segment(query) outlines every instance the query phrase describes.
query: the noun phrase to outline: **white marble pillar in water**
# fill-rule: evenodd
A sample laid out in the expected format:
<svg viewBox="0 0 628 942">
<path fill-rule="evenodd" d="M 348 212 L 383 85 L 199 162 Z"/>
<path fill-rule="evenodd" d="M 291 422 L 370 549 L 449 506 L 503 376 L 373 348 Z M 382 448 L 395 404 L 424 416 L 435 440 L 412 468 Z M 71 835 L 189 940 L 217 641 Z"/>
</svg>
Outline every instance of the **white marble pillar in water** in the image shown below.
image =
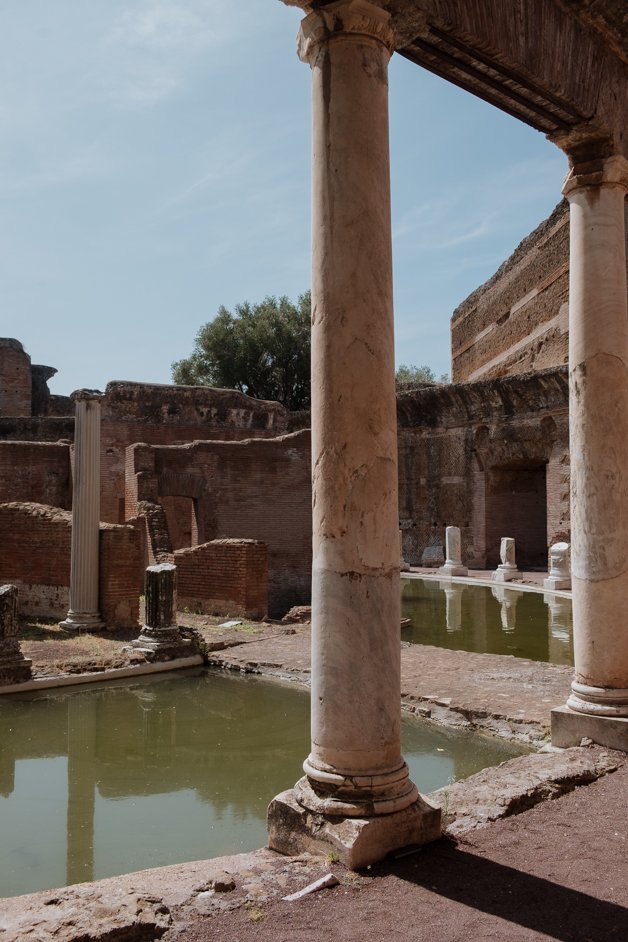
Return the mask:
<svg viewBox="0 0 628 942">
<path fill-rule="evenodd" d="M 500 564 L 493 574 L 492 578 L 498 582 L 504 582 L 516 579 L 521 578 L 521 574 L 516 565 L 515 550 L 515 542 L 514 538 L 508 537 L 502 537 L 500 545 Z"/>
<path fill-rule="evenodd" d="M 439 568 L 439 574 L 450 577 L 457 576 L 464 576 L 468 575 L 468 568 L 462 564 L 461 551 L 461 533 L 459 527 L 450 526 L 446 528 L 446 560 L 444 566 Z"/>
<path fill-rule="evenodd" d="M 75 405 L 75 425 L 71 549 L 70 602 L 67 618 L 61 623 L 63 627 L 75 630 L 96 630 L 105 627 L 99 612 L 99 538 L 100 516 L 100 438 L 101 394 L 88 390 L 81 390 L 73 394 Z"/>
</svg>

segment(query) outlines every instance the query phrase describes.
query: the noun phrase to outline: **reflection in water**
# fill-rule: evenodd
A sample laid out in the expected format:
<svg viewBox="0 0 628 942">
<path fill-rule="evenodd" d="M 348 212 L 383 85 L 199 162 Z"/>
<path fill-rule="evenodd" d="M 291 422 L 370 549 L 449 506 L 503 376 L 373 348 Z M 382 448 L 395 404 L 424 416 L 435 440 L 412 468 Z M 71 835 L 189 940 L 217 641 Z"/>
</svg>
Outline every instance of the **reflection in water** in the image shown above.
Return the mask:
<svg viewBox="0 0 628 942">
<path fill-rule="evenodd" d="M 527 591 L 502 585 L 482 586 L 412 578 L 402 580 L 402 616 L 411 620 L 410 626 L 402 628 L 401 637 L 403 641 L 466 651 L 513 655 L 536 660 L 569 665 L 573 664 L 571 600 L 563 597 Z"/>
<path fill-rule="evenodd" d="M 509 633 L 514 632 L 516 628 L 516 615 L 517 603 L 523 592 L 500 585 L 491 586 L 491 594 L 499 603 L 501 608 L 500 615 L 502 630 Z"/>
<path fill-rule="evenodd" d="M 451 633 L 461 630 L 462 624 L 462 594 L 464 586 L 462 584 L 443 580 L 438 583 L 445 596 L 446 606 L 445 622 L 446 630 Z"/>
<path fill-rule="evenodd" d="M 300 777 L 302 762 L 309 750 L 309 697 L 307 692 L 258 680 L 194 670 L 116 684 L 3 698 L 0 702 L 0 740 L 3 744 L 0 785 L 0 830 L 3 864 L 0 874 L 0 895 L 11 895 L 186 860 L 199 859 L 253 849 L 266 843 L 265 814 L 269 800 Z M 426 792 L 522 751 L 491 739 L 441 731 L 412 720 L 402 723 L 403 746 L 413 779 Z"/>
</svg>

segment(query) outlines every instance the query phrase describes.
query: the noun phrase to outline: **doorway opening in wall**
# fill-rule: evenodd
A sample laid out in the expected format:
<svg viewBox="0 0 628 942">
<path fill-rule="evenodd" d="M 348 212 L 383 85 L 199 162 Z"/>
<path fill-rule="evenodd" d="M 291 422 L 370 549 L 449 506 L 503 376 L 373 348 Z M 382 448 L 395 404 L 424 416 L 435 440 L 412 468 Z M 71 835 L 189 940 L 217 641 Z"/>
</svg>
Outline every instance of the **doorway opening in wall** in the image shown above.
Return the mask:
<svg viewBox="0 0 628 942">
<path fill-rule="evenodd" d="M 159 500 L 165 512 L 172 551 L 179 549 L 189 548 L 198 545 L 197 503 L 196 499 L 183 496 L 160 495 Z"/>
<path fill-rule="evenodd" d="M 487 566 L 494 569 L 500 562 L 499 554 L 501 537 L 515 538 L 517 566 L 524 570 L 547 569 L 547 518 L 546 463 L 521 462 L 516 464 L 492 467 L 487 475 L 486 519 Z"/>
</svg>

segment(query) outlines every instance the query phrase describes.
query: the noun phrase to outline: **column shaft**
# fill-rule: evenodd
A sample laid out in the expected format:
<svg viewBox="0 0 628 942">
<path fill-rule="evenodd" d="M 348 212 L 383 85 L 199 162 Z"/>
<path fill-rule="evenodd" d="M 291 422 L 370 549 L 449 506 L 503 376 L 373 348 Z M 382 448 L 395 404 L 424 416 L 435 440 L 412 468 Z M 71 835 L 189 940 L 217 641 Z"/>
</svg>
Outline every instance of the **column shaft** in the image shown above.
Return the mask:
<svg viewBox="0 0 628 942">
<path fill-rule="evenodd" d="M 440 833 L 440 813 L 420 799 L 400 752 L 400 600 L 396 417 L 394 374 L 387 67 L 394 39 L 387 11 L 364 0 L 339 0 L 308 15 L 301 25 L 300 55 L 311 64 L 313 80 L 312 435 L 313 519 L 312 628 L 312 749 L 304 765 L 305 777 L 269 805 L 269 847 L 289 853 L 332 845 L 349 867 L 361 867 L 381 858 L 391 849 L 435 839 Z"/>
<path fill-rule="evenodd" d="M 624 203 L 628 185 L 628 165 L 619 157 L 605 161 L 602 172 L 580 176 L 572 172 L 564 189 L 570 203 L 570 417 L 572 566 L 575 678 L 568 706 L 580 712 L 612 716 L 628 716 L 628 629 L 626 606 L 628 595 L 628 322 L 624 217 Z"/>
<path fill-rule="evenodd" d="M 70 606 L 67 618 L 62 624 L 66 627 L 82 630 L 103 628 L 104 624 L 99 613 L 99 543 L 100 507 L 100 398 L 89 392 L 75 394 L 76 419 L 75 424 L 71 550 Z"/>
</svg>

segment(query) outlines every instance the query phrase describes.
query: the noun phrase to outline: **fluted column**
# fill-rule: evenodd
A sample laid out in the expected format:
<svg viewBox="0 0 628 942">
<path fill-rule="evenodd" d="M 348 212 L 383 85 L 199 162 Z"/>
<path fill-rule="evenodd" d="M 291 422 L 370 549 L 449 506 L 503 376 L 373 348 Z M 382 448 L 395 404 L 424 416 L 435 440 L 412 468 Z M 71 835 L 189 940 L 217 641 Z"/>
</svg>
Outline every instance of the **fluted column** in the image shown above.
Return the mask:
<svg viewBox="0 0 628 942">
<path fill-rule="evenodd" d="M 363 0 L 339 0 L 304 18 L 299 38 L 299 55 L 311 65 L 313 85 L 312 441 L 313 492 L 312 655 L 312 691 L 311 752 L 304 764 L 305 775 L 290 793 L 304 813 L 325 816 L 328 837 L 351 867 L 364 865 L 394 847 L 438 837 L 438 814 L 422 804 L 400 752 L 400 592 L 389 169 L 387 68 L 393 44 L 389 13 Z M 377 825 L 349 841 L 329 832 L 329 818 L 379 820 Z M 276 824 L 283 814 L 271 805 L 269 820 L 270 847 L 291 850 Z"/>
<path fill-rule="evenodd" d="M 95 630 L 105 627 L 99 612 L 99 537 L 100 515 L 100 437 L 101 395 L 88 390 L 82 390 L 73 394 L 75 405 L 75 429 L 73 483 L 70 592 L 70 608 L 66 619 L 61 623 L 64 627 L 76 630 Z"/>
<path fill-rule="evenodd" d="M 628 718 L 628 445 L 628 321 L 624 213 L 624 203 L 628 189 L 628 162 L 619 156 L 576 165 L 568 176 L 563 190 L 570 203 L 570 267 L 569 330 L 572 574 L 575 677 L 566 707 L 578 716 L 561 720 L 582 735 L 617 746 L 605 738 L 609 723 L 587 724 L 585 717 Z M 628 749 L 628 723 L 625 718 L 609 735 L 622 732 Z"/>
</svg>

